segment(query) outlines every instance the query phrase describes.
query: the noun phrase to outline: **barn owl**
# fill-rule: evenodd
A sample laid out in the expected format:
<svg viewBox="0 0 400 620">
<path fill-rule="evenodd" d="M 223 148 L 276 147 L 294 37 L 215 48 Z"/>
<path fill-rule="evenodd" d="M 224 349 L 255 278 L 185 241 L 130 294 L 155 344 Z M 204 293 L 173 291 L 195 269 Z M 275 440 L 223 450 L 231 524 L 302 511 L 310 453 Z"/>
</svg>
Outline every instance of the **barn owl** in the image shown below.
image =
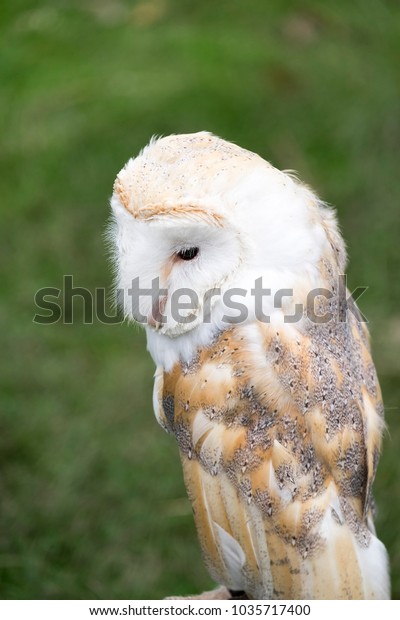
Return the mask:
<svg viewBox="0 0 400 620">
<path fill-rule="evenodd" d="M 218 596 L 242 596 L 252 599 L 384 599 L 390 597 L 387 552 L 375 533 L 371 489 L 376 471 L 384 422 L 380 391 L 370 351 L 367 327 L 354 303 L 350 303 L 341 277 L 346 267 L 345 249 L 333 211 L 291 173 L 279 171 L 257 155 L 206 132 L 153 139 L 136 158 L 131 158 L 117 176 L 111 201 L 113 216 L 112 238 L 116 267 L 116 283 L 126 317 L 145 325 L 148 349 L 156 365 L 153 404 L 158 423 L 176 438 L 205 564 L 218 585 Z"/>
</svg>

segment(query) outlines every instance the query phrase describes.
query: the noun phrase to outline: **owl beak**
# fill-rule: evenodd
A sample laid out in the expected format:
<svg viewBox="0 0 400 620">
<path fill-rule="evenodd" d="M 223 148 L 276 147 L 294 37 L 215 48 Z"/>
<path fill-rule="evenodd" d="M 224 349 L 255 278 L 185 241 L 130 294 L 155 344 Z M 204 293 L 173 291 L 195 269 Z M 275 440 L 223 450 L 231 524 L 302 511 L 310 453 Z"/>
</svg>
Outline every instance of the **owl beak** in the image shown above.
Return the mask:
<svg viewBox="0 0 400 620">
<path fill-rule="evenodd" d="M 166 321 L 166 317 L 163 314 L 167 301 L 168 297 L 166 296 L 160 296 L 153 304 L 151 313 L 148 316 L 147 320 L 148 324 L 152 327 L 157 331 L 161 329 L 163 325 Z"/>
</svg>

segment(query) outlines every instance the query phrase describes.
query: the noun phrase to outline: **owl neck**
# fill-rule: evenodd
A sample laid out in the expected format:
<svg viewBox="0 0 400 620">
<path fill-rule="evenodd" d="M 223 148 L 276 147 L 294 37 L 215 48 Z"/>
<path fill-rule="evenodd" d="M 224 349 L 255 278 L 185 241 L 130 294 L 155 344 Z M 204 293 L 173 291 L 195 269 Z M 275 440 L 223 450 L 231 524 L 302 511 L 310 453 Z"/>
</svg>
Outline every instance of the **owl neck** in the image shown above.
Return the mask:
<svg viewBox="0 0 400 620">
<path fill-rule="evenodd" d="M 192 330 L 187 332 L 176 338 L 170 338 L 169 336 L 155 332 L 149 328 L 146 328 L 147 338 L 147 349 L 156 365 L 162 367 L 166 372 L 170 372 L 177 362 L 190 363 L 192 359 L 196 356 L 198 350 L 211 344 L 215 338 L 222 330 L 221 326 L 214 322 L 210 323 L 202 323 Z"/>
</svg>

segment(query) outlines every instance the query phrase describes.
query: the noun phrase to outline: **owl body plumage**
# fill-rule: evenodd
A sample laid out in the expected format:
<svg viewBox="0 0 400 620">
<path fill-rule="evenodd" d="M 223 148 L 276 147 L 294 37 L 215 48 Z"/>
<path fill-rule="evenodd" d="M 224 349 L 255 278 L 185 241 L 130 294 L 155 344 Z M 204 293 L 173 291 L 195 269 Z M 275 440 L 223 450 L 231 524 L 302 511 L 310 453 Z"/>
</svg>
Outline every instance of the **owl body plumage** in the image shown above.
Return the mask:
<svg viewBox="0 0 400 620">
<path fill-rule="evenodd" d="M 224 331 L 189 364 L 177 364 L 171 372 L 161 374 L 156 387 L 158 418 L 163 427 L 175 435 L 179 446 L 185 478 L 207 567 L 216 581 L 234 590 L 244 590 L 249 597 L 257 599 L 350 599 L 381 598 L 387 595 L 376 571 L 384 551 L 373 530 L 369 493 L 380 443 L 382 406 L 367 344 L 357 325 L 329 334 L 329 326 L 316 339 L 312 329 L 288 334 L 276 327 L 261 324 Z"/>
<path fill-rule="evenodd" d="M 384 414 L 379 387 L 371 356 L 367 328 L 356 311 L 341 313 L 337 287 L 345 262 L 344 247 L 333 216 L 308 189 L 254 155 L 205 133 L 166 138 L 150 145 L 137 160 L 131 160 L 117 179 L 113 200 L 117 221 L 116 242 L 120 285 L 124 290 L 138 257 L 129 250 L 132 239 L 140 247 L 147 229 L 162 243 L 158 228 L 170 239 L 168 259 L 156 266 L 168 291 L 164 308 L 167 315 L 166 325 L 147 327 L 149 349 L 157 365 L 153 400 L 156 416 L 162 427 L 176 437 L 182 461 L 184 476 L 206 565 L 214 580 L 230 589 L 241 590 L 254 599 L 377 599 L 390 597 L 386 551 L 374 532 L 371 490 L 380 450 Z M 272 308 L 270 300 L 264 300 L 263 310 L 271 312 L 268 320 L 258 320 L 252 298 L 247 301 L 248 317 L 237 325 L 221 319 L 226 307 L 220 296 L 213 305 L 209 322 L 200 321 L 204 309 L 199 301 L 192 324 L 177 325 L 170 317 L 169 299 L 179 285 L 193 285 L 200 295 L 206 288 L 246 286 L 262 274 L 274 290 L 290 286 L 293 295 Z M 273 232 L 252 220 L 242 203 L 264 201 L 277 214 Z M 205 257 L 192 267 L 175 263 L 174 251 L 188 242 L 199 246 Z M 317 288 L 332 293 L 316 299 L 314 321 L 304 313 L 294 321 L 287 321 L 299 303 L 307 308 L 309 290 Z M 219 236 L 228 258 L 207 274 L 215 260 Z M 145 266 L 140 271 L 146 281 L 156 272 Z M 135 318 L 137 307 L 125 312 Z"/>
</svg>

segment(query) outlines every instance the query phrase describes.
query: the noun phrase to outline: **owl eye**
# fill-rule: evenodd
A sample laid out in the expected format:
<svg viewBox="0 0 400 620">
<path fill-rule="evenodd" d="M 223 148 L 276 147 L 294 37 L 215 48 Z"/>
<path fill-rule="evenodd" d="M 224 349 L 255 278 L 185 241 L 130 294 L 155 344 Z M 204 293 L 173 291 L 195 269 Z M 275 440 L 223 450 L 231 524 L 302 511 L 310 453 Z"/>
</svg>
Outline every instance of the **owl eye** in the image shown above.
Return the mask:
<svg viewBox="0 0 400 620">
<path fill-rule="evenodd" d="M 188 261 L 193 259 L 197 256 L 199 252 L 199 248 L 197 247 L 189 247 L 191 248 L 186 248 L 182 250 L 177 253 L 177 256 L 183 260 Z"/>
</svg>

